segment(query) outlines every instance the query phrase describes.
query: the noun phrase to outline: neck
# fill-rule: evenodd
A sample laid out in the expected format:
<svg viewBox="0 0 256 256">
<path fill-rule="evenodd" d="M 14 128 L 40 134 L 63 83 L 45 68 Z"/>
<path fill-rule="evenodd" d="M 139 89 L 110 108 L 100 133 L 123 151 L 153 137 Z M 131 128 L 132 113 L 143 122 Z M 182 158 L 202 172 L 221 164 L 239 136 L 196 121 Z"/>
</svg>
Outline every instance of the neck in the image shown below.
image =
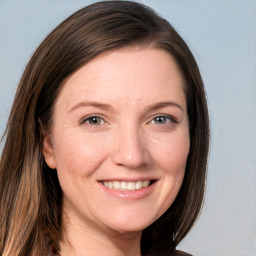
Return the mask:
<svg viewBox="0 0 256 256">
<path fill-rule="evenodd" d="M 76 224 L 68 222 L 64 222 L 65 224 L 63 230 L 64 235 L 63 239 L 60 243 L 61 250 L 60 255 L 63 256 L 81 256 L 85 255 L 90 256 L 100 255 L 109 256 L 141 256 L 140 248 L 140 244 L 141 236 L 142 232 L 118 232 L 105 227 L 101 229 L 95 229 L 95 227 L 90 228 L 90 225 L 83 226 Z"/>
</svg>

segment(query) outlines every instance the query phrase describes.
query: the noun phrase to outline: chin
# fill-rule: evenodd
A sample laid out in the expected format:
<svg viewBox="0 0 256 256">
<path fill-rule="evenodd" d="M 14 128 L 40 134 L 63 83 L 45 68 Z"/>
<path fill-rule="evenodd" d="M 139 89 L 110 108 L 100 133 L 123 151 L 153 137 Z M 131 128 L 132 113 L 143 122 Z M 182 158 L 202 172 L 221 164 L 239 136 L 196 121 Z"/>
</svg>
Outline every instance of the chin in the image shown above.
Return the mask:
<svg viewBox="0 0 256 256">
<path fill-rule="evenodd" d="M 115 230 L 119 233 L 123 234 L 129 232 L 141 232 L 149 226 L 154 222 L 155 222 L 155 218 L 153 221 L 152 219 L 147 221 L 145 218 L 142 220 L 139 219 L 141 218 L 137 218 L 137 220 L 131 219 L 132 218 L 127 218 L 126 220 L 121 222 L 116 220 L 115 223 L 112 223 L 108 226 L 110 227 L 114 230 Z"/>
</svg>

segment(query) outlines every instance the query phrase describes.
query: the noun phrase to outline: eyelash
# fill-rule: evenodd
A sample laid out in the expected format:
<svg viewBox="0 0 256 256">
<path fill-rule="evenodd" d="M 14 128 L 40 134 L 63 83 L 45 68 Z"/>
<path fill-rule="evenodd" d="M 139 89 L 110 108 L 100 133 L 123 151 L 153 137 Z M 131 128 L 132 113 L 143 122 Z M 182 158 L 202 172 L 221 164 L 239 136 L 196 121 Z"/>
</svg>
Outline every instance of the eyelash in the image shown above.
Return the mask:
<svg viewBox="0 0 256 256">
<path fill-rule="evenodd" d="M 104 119 L 101 117 L 97 115 L 90 115 L 92 116 L 88 116 L 84 118 L 80 121 L 80 124 L 85 124 L 97 127 L 98 126 L 100 126 L 106 123 Z M 90 123 L 88 123 L 94 119 L 97 119 L 101 121 L 101 123 L 100 124 L 96 124 Z"/>
<path fill-rule="evenodd" d="M 158 125 L 167 125 L 169 123 L 178 123 L 177 121 L 173 116 L 165 114 L 162 114 L 158 115 L 154 117 L 153 118 L 149 123 L 150 125 L 154 120 L 155 122 L 157 118 L 164 118 L 166 122 L 163 124 L 155 124 Z M 168 120 L 170 121 L 167 121 Z"/>
</svg>

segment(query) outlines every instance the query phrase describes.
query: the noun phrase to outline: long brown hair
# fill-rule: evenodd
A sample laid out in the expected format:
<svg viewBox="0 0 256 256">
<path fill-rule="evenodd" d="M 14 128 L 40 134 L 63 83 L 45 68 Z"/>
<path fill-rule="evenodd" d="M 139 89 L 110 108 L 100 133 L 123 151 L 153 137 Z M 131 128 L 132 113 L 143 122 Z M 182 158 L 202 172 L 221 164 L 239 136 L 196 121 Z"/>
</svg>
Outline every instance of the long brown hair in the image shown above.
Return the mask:
<svg viewBox="0 0 256 256">
<path fill-rule="evenodd" d="M 44 132 L 50 131 L 51 127 L 53 106 L 63 83 L 68 76 L 100 54 L 104 52 L 135 45 L 148 46 L 164 49 L 173 56 L 183 76 L 190 126 L 190 149 L 183 184 L 174 202 L 162 217 L 142 232 L 141 249 L 143 255 L 159 255 L 164 251 L 172 251 L 189 231 L 199 214 L 204 196 L 209 140 L 209 129 L 208 112 L 203 83 L 195 60 L 187 45 L 169 23 L 149 8 L 141 4 L 127 1 L 104 1 L 93 4 L 78 11 L 64 21 L 48 35 L 35 52 L 29 62 L 20 81 L 10 115 L 5 133 L 5 142 L 1 158 L 0 169 L 0 254 L 4 256 L 24 255 L 47 255 L 49 243 L 58 251 L 58 243 L 62 238 L 61 220 L 62 212 L 62 193 L 55 170 L 50 170 L 45 163 L 41 153 L 41 128 L 44 127 Z"/>
</svg>

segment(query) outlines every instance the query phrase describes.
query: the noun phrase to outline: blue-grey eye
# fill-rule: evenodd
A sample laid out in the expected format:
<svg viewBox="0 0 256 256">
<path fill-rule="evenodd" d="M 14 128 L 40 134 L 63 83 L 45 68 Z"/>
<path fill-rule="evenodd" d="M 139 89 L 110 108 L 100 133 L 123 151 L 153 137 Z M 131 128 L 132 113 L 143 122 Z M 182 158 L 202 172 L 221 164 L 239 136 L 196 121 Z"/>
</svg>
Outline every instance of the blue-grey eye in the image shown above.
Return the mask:
<svg viewBox="0 0 256 256">
<path fill-rule="evenodd" d="M 159 125 L 163 125 L 170 122 L 174 122 L 171 117 L 165 116 L 159 116 L 155 117 L 152 121 L 153 123 Z"/>
<path fill-rule="evenodd" d="M 103 124 L 104 122 L 102 119 L 102 118 L 95 116 L 91 116 L 93 117 L 90 117 L 86 119 L 86 123 L 90 124 L 91 125 L 95 125 L 95 126 Z"/>
</svg>

